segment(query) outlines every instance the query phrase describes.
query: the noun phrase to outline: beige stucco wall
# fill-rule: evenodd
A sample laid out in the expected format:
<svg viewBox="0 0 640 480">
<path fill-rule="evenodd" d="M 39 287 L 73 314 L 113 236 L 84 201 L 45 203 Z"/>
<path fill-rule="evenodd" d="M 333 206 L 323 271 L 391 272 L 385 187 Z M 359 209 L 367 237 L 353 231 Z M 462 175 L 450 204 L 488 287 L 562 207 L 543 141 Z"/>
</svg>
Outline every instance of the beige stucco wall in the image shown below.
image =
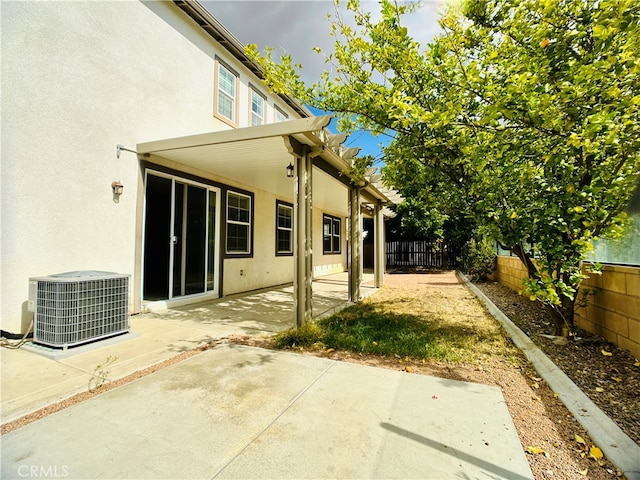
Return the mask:
<svg viewBox="0 0 640 480">
<path fill-rule="evenodd" d="M 347 268 L 347 228 L 348 206 L 348 189 L 343 185 L 339 184 L 320 171 L 314 170 L 314 186 L 313 237 L 313 277 L 318 277 L 335 273 L 344 272 Z M 323 254 L 323 217 L 324 213 L 341 219 L 341 249 L 340 254 Z"/>
<path fill-rule="evenodd" d="M 293 198 L 280 198 L 271 193 L 260 190 L 254 190 L 255 196 L 255 204 L 253 254 L 253 258 L 226 258 L 224 262 L 223 285 L 225 295 L 291 282 L 293 278 L 293 256 L 276 256 L 276 200 L 282 200 L 293 204 Z"/>
<path fill-rule="evenodd" d="M 213 117 L 213 82 L 215 55 L 220 55 L 240 73 L 240 123 L 248 121 L 248 83 L 257 81 L 170 2 L 0 2 L 2 57 L 1 123 L 2 129 L 1 227 L 2 231 L 1 329 L 12 333 L 25 332 L 33 315 L 26 311 L 29 277 L 79 270 L 102 270 L 135 275 L 136 271 L 136 242 L 141 242 L 139 224 L 141 175 L 136 154 L 124 152 L 116 159 L 116 144 L 134 149 L 136 143 L 229 128 Z M 295 113 L 269 95 L 267 117 L 272 119 L 274 102 L 294 119 Z M 124 183 L 124 193 L 116 204 L 110 185 L 116 179 Z M 139 288 L 139 280 L 133 280 L 130 298 L 133 303 L 133 288 Z M 273 273 L 278 265 L 271 264 L 267 270 Z"/>
<path fill-rule="evenodd" d="M 289 283 L 293 281 L 294 271 L 293 256 L 275 256 L 275 227 L 276 221 L 275 214 L 276 196 L 271 193 L 258 190 L 256 194 L 256 213 L 254 230 L 257 234 L 254 240 L 254 258 L 225 258 L 224 263 L 224 295 L 247 291 L 274 285 Z M 321 205 L 314 205 L 313 216 L 313 273 L 315 277 L 346 271 L 346 210 L 339 210 L 327 211 L 322 209 Z M 324 255 L 322 250 L 323 212 L 342 218 L 342 249 L 340 255 Z M 293 199 L 277 198 L 286 202 L 293 203 Z"/>
<path fill-rule="evenodd" d="M 582 290 L 596 291 L 595 295 L 588 295 L 586 305 L 576 309 L 574 320 L 577 326 L 585 330 L 599 335 L 623 349 L 630 351 L 636 358 L 640 358 L 640 267 L 604 265 L 602 275 L 591 274 L 581 285 Z M 517 291 L 522 290 L 522 280 L 527 276 L 525 267 L 517 257 L 498 256 L 496 270 L 493 278 L 509 288 Z"/>
<path fill-rule="evenodd" d="M 222 295 L 228 295 L 292 282 L 294 274 L 293 256 L 276 256 L 276 200 L 293 204 L 294 183 L 291 179 L 291 197 L 285 197 L 244 184 L 240 182 L 155 156 L 151 156 L 149 160 L 152 164 L 202 179 L 206 184 L 207 180 L 221 184 L 232 190 L 235 188 L 254 193 L 254 223 L 253 256 L 245 258 L 224 257 L 221 275 L 223 288 Z M 345 271 L 347 267 L 347 233 L 346 228 L 348 209 L 346 202 L 348 195 L 347 188 L 314 167 L 313 182 L 314 199 L 313 204 L 313 254 L 314 276 L 321 276 Z M 342 249 L 340 255 L 323 255 L 322 250 L 323 216 L 324 212 L 342 219 Z M 140 201 L 143 201 L 144 192 L 142 186 L 139 191 Z M 142 225 L 138 225 L 139 238 L 142 234 Z"/>
</svg>

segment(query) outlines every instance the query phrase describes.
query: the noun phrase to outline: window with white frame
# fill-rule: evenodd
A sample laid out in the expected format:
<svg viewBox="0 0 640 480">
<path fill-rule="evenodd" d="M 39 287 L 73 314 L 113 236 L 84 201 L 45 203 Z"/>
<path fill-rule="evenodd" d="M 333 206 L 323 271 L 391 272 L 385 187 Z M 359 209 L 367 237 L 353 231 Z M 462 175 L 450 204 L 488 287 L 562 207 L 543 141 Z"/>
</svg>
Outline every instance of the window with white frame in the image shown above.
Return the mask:
<svg viewBox="0 0 640 480">
<path fill-rule="evenodd" d="M 224 64 L 218 58 L 216 72 L 216 101 L 215 112 L 218 117 L 233 124 L 237 124 L 237 91 L 238 75 Z"/>
<path fill-rule="evenodd" d="M 280 201 L 276 201 L 276 255 L 280 256 L 293 254 L 293 205 L 291 204 Z"/>
<path fill-rule="evenodd" d="M 266 98 L 252 86 L 250 86 L 250 104 L 251 112 L 250 110 L 251 124 L 252 126 L 261 125 L 265 123 L 265 112 Z"/>
<path fill-rule="evenodd" d="M 231 254 L 251 254 L 251 240 L 252 218 L 251 211 L 252 205 L 252 196 L 230 191 L 227 194 L 226 242 L 226 253 Z"/>
<path fill-rule="evenodd" d="M 277 106 L 274 106 L 275 114 L 275 121 L 278 122 L 287 121 L 288 119 L 288 115 Z"/>
<path fill-rule="evenodd" d="M 324 214 L 323 217 L 323 254 L 337 254 L 341 253 L 341 219 L 330 215 Z"/>
</svg>

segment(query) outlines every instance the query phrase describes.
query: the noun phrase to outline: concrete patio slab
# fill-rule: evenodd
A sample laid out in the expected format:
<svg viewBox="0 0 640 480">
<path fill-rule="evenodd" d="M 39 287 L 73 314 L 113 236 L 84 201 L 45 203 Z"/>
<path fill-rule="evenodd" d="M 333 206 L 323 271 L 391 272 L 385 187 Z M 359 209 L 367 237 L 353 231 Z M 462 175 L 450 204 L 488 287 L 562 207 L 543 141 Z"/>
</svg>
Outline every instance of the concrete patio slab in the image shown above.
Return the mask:
<svg viewBox="0 0 640 480">
<path fill-rule="evenodd" d="M 2 369 L 1 381 L 2 397 L 2 417 L 3 423 L 40 408 L 46 404 L 61 400 L 69 396 L 69 392 L 81 391 L 86 389 L 90 378 L 89 374 L 27 351 L 0 349 L 0 354 Z"/>
<path fill-rule="evenodd" d="M 236 345 L 222 345 L 2 436 L 2 478 L 19 478 L 34 469 L 54 469 L 67 478 L 474 478 L 530 479 L 532 475 L 500 392 L 493 387 L 422 376 L 317 358 Z"/>
</svg>

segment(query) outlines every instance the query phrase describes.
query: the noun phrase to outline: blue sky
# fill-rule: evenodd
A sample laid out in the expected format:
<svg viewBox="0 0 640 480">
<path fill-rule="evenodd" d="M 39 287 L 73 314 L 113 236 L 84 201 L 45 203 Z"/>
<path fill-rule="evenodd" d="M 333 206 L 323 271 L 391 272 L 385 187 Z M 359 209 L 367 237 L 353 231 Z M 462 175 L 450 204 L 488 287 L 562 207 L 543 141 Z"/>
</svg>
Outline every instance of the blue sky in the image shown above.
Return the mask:
<svg viewBox="0 0 640 480">
<path fill-rule="evenodd" d="M 327 18 L 327 14 L 336 14 L 332 0 L 206 0 L 201 3 L 235 36 L 244 44 L 256 44 L 260 50 L 267 46 L 274 47 L 274 57 L 286 52 L 291 55 L 294 62 L 302 64 L 301 78 L 307 83 L 315 82 L 325 68 L 324 57 L 314 52 L 313 47 L 319 47 L 326 52 L 331 52 L 334 40 L 330 35 L 330 22 Z M 405 22 L 411 36 L 425 46 L 439 30 L 437 19 L 445 0 L 423 0 L 417 11 L 406 17 Z M 376 157 L 380 157 L 380 144 L 388 143 L 389 138 L 385 136 L 374 137 L 366 132 L 354 132 L 347 141 L 348 146 L 361 147 L 360 155 L 370 154 Z M 377 1 L 362 0 L 362 7 L 374 14 L 380 11 Z M 346 4 L 346 0 L 342 0 L 341 4 Z"/>
</svg>

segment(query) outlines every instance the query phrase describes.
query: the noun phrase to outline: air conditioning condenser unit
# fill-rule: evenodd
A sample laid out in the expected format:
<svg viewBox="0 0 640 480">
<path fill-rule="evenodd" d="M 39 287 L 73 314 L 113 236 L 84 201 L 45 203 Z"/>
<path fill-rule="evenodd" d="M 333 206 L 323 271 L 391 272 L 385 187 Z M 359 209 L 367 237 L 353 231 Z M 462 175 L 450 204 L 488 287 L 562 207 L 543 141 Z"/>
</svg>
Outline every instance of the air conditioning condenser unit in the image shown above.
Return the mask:
<svg viewBox="0 0 640 480">
<path fill-rule="evenodd" d="M 60 348 L 75 346 L 129 332 L 129 275 L 98 271 L 77 271 L 41 277 L 30 278 L 28 309 L 34 312 L 34 343 Z"/>
</svg>

